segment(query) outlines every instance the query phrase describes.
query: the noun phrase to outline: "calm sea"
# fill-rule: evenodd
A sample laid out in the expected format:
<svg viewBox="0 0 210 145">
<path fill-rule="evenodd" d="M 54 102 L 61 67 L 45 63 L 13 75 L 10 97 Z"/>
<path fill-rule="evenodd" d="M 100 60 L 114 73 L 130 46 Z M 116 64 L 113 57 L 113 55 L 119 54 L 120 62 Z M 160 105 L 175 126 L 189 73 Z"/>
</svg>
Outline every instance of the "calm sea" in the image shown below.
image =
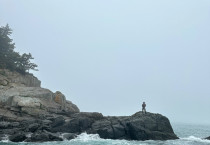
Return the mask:
<svg viewBox="0 0 210 145">
<path fill-rule="evenodd" d="M 85 133 L 79 135 L 76 139 L 68 141 L 56 142 L 35 143 L 23 143 L 25 142 L 19 143 L 15 143 L 9 142 L 5 137 L 5 140 L 1 142 L 0 141 L 0 145 L 34 145 L 32 144 L 39 145 L 58 145 L 56 144 L 63 145 L 210 145 L 210 141 L 208 140 L 203 140 L 202 138 L 209 136 L 210 136 L 210 125 L 201 125 L 177 123 L 172 123 L 173 128 L 175 132 L 180 139 L 176 140 L 162 141 L 155 141 L 151 140 L 147 141 L 132 141 L 120 140 L 102 139 L 96 134 L 92 135 L 88 135 Z"/>
</svg>

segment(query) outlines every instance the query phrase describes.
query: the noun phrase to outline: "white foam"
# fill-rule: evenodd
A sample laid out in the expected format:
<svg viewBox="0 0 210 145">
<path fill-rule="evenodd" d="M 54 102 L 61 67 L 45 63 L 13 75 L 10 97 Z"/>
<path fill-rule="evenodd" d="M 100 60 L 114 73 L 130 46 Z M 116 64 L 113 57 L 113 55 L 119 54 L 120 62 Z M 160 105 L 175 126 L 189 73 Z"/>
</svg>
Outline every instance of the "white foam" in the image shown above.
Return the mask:
<svg viewBox="0 0 210 145">
<path fill-rule="evenodd" d="M 63 139 L 63 140 L 67 140 L 64 136 L 65 134 L 69 134 L 67 133 L 62 133 L 62 135 L 61 133 L 59 137 Z"/>
<path fill-rule="evenodd" d="M 201 142 L 206 143 L 210 143 L 210 140 L 204 139 L 202 139 L 198 137 L 192 136 L 188 136 L 190 137 L 182 138 L 181 139 L 181 140 L 190 141 Z"/>
<path fill-rule="evenodd" d="M 30 138 L 32 134 L 33 133 L 29 133 L 25 136 L 28 138 Z"/>
<path fill-rule="evenodd" d="M 98 140 L 100 140 L 101 139 L 99 135 L 97 134 L 91 134 L 83 133 L 79 135 L 78 135 L 76 139 L 75 140 L 89 141 Z"/>
<path fill-rule="evenodd" d="M 135 142 L 124 140 L 117 140 L 107 139 L 99 138 L 101 137 L 97 134 L 87 134 L 86 132 L 84 133 L 83 133 L 77 136 L 78 137 L 72 140 L 69 141 L 72 142 L 70 141 L 74 142 L 77 141 L 89 144 L 105 144 L 120 145 L 118 144 L 123 145 L 134 145 L 135 143 Z M 139 141 L 138 143 L 137 141 L 138 145 L 145 145 L 143 144 L 139 144 Z"/>
<path fill-rule="evenodd" d="M 1 142 L 9 142 L 9 138 L 8 135 L 6 135 L 3 137 L 2 138 Z"/>
</svg>

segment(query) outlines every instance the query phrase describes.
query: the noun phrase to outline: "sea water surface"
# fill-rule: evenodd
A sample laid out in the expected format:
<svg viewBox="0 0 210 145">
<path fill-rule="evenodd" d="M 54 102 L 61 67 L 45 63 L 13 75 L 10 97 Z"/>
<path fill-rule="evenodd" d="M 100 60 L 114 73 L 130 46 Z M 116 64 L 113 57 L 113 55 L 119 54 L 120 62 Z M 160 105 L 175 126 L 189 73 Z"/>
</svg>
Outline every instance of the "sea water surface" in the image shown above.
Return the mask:
<svg viewBox="0 0 210 145">
<path fill-rule="evenodd" d="M 121 140 L 101 139 L 98 134 L 93 134 L 89 135 L 85 133 L 83 133 L 80 135 L 75 139 L 69 141 L 67 140 L 59 142 L 54 142 L 34 143 L 27 143 L 23 142 L 19 143 L 13 143 L 8 141 L 7 137 L 4 138 L 6 139 L 2 141 L 1 140 L 0 145 L 58 145 L 107 145 L 210 145 L 210 140 L 206 140 L 202 139 L 202 138 L 210 136 L 210 125 L 200 125 L 190 124 L 176 123 L 172 123 L 172 127 L 173 127 L 175 133 L 180 139 L 175 140 L 161 141 L 155 141 L 151 140 L 145 141 L 133 141 Z"/>
</svg>

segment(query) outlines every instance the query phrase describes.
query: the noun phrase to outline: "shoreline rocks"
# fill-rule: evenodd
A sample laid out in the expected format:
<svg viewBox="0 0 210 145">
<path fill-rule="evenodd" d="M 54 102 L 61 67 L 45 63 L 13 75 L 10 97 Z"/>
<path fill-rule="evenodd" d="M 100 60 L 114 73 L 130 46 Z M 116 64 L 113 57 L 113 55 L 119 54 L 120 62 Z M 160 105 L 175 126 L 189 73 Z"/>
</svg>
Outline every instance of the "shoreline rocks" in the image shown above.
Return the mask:
<svg viewBox="0 0 210 145">
<path fill-rule="evenodd" d="M 17 72 L 13 71 L 14 72 L 7 70 L 9 69 L 0 69 L 0 85 L 7 86 L 19 86 L 36 87 L 40 87 L 41 85 L 41 81 L 36 78 L 36 77 L 32 75 L 34 74 L 27 74 L 23 75 Z"/>
<path fill-rule="evenodd" d="M 174 133 L 169 120 L 165 117 L 159 114 L 148 113 L 143 115 L 142 112 L 138 112 L 130 116 L 104 116 L 100 113 L 94 112 L 81 112 L 77 106 L 70 101 L 66 100 L 66 98 L 62 93 L 58 91 L 54 93 L 49 90 L 40 87 L 41 82 L 35 77 L 32 74 L 22 75 L 16 72 L 10 72 L 7 70 L 0 70 L 0 140 L 8 135 L 10 140 L 14 142 L 19 142 L 23 141 L 28 142 L 63 141 L 62 136 L 67 139 L 73 139 L 78 135 L 85 132 L 89 134 L 99 134 L 100 137 L 106 139 L 115 139 L 138 140 L 160 140 L 179 139 Z"/>
<path fill-rule="evenodd" d="M 155 114 L 151 113 L 143 114 L 142 112 L 138 112 L 131 116 L 123 116 L 119 117 L 113 116 L 104 117 L 101 113 L 93 112 L 95 113 L 83 112 L 79 112 L 67 116 L 65 115 L 56 116 L 50 115 L 43 118 L 30 119 L 19 122 L 15 122 L 5 121 L 0 120 L 0 136 L 7 134 L 10 140 L 14 142 L 18 141 L 32 142 L 55 141 L 62 141 L 63 138 L 70 139 L 74 139 L 78 135 L 85 132 L 88 134 L 99 134 L 100 137 L 106 139 L 115 139 L 138 140 L 164 140 L 179 139 L 174 133 L 169 121 L 167 118 L 159 114 Z M 61 135 L 64 134 L 62 139 Z"/>
</svg>

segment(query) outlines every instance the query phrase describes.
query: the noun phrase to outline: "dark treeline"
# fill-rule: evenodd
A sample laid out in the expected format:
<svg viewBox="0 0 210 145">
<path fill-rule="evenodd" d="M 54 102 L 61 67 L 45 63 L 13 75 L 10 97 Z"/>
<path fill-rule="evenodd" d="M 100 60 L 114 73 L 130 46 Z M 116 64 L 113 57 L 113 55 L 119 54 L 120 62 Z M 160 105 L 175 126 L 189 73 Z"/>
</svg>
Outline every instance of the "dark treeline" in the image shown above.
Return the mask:
<svg viewBox="0 0 210 145">
<path fill-rule="evenodd" d="M 15 43 L 13 41 L 10 37 L 12 33 L 12 29 L 10 28 L 8 24 L 5 26 L 0 27 L 0 68 L 7 69 L 8 69 L 12 71 L 16 71 L 21 73 L 24 74 L 28 72 L 30 71 L 28 70 L 37 70 L 37 65 L 31 62 L 30 60 L 34 58 L 32 56 L 29 52 L 29 54 L 24 53 L 22 55 L 15 51 L 14 52 L 15 47 Z"/>
</svg>

